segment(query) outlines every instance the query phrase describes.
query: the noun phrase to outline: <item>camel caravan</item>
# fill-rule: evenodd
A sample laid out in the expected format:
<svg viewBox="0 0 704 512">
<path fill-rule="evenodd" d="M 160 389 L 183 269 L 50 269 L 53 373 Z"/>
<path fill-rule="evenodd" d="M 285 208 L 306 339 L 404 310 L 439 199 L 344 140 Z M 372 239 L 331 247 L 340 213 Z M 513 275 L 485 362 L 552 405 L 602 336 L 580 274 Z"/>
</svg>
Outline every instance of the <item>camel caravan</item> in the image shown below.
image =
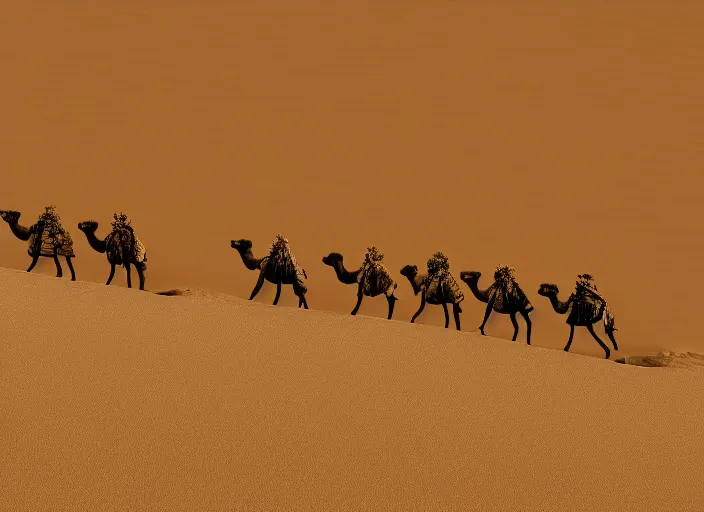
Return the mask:
<svg viewBox="0 0 704 512">
<path fill-rule="evenodd" d="M 575 289 L 564 302 L 558 299 L 559 289 L 555 284 L 542 283 L 536 293 L 549 299 L 555 312 L 562 315 L 567 314 L 566 322 L 570 327 L 570 334 L 564 351 L 570 351 L 576 325 L 585 327 L 605 352 L 606 358 L 610 357 L 611 349 L 596 335 L 593 325 L 601 321 L 614 350 L 618 349 L 614 316 L 607 302 L 597 290 L 592 274 L 578 274 Z M 245 267 L 250 271 L 259 270 L 258 278 L 248 300 L 253 300 L 267 280 L 278 287 L 273 304 L 277 306 L 283 285 L 291 285 L 299 301 L 298 307 L 308 308 L 305 270 L 299 265 L 286 238 L 277 233 L 266 255 L 260 258 L 253 256 L 252 241 L 245 239 L 231 240 L 230 246 L 238 252 Z M 32 272 L 40 257 L 52 258 L 57 268 L 57 277 L 63 277 L 59 256 L 65 258 L 73 282 L 77 279 L 72 260 L 75 256 L 72 237 L 64 227 L 54 205 L 50 205 L 38 217 L 35 223 L 27 227 L 19 224 L 20 212 L 0 209 L 0 217 L 7 223 L 15 237 L 28 243 L 28 253 L 32 260 L 26 272 Z M 86 221 L 77 224 L 93 250 L 106 255 L 110 270 L 106 285 L 112 282 L 117 265 L 125 269 L 128 288 L 132 288 L 131 267 L 136 269 L 139 279 L 139 290 L 145 290 L 147 253 L 145 246 L 136 235 L 126 214 L 114 213 L 110 232 L 103 238 L 97 237 L 98 222 Z M 516 280 L 514 268 L 500 264 L 495 270 L 493 283 L 483 291 L 478 287 L 481 271 L 462 271 L 459 276 L 479 302 L 486 304 L 484 319 L 479 328 L 481 335 L 492 312 L 509 316 L 514 328 L 513 341 L 517 339 L 519 329 L 517 314 L 526 322 L 527 344 L 531 344 L 531 322 L 529 314 L 535 309 Z M 420 295 L 420 306 L 409 322 L 414 323 L 427 304 L 443 306 L 446 329 L 450 320 L 448 305 L 452 306 L 455 328 L 460 331 L 461 303 L 465 297 L 458 283 L 451 274 L 448 258 L 441 252 L 436 252 L 426 261 L 426 271 L 420 272 L 417 265 L 406 265 L 398 272 L 409 281 L 414 295 Z M 383 261 L 384 255 L 372 245 L 367 250 L 360 266 L 352 270 L 345 269 L 343 255 L 334 251 L 321 259 L 323 264 L 332 267 L 340 283 L 357 285 L 357 301 L 350 315 L 357 315 L 364 296 L 372 298 L 383 295 L 388 303 L 388 320 L 392 319 L 398 286 Z"/>
<path fill-rule="evenodd" d="M 28 241 L 28 253 L 33 260 L 26 272 L 31 272 L 40 257 L 53 257 L 57 268 L 57 277 L 62 277 L 62 270 L 58 256 L 65 256 L 73 281 L 77 280 L 71 260 L 75 255 L 71 236 L 62 225 L 54 204 L 45 208 L 45 212 L 39 215 L 37 222 L 28 228 L 19 224 L 20 212 L 0 209 L 0 217 L 8 223 L 13 234 L 22 241 Z M 80 222 L 77 227 L 86 235 L 89 244 L 95 251 L 106 254 L 111 269 L 106 285 L 110 284 L 114 276 L 116 266 L 121 265 L 126 269 L 128 287 L 131 288 L 131 265 L 135 265 L 140 281 L 140 290 L 144 290 L 146 263 L 147 259 L 145 247 L 135 235 L 131 223 L 124 213 L 115 213 L 111 232 L 102 240 L 96 237 L 95 233 L 99 224 L 94 221 Z"/>
</svg>

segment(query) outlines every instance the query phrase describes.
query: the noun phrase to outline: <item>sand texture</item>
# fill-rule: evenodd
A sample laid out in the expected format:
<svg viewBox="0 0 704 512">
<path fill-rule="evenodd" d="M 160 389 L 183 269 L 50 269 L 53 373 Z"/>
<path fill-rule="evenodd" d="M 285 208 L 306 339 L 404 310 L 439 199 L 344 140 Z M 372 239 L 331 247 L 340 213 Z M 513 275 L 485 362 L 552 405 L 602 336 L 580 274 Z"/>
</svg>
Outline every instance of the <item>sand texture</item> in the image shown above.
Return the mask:
<svg viewBox="0 0 704 512">
<path fill-rule="evenodd" d="M 0 18 L 0 210 L 18 210 L 26 227 L 52 203 L 73 240 L 75 283 L 64 260 L 61 281 L 50 258 L 42 258 L 29 276 L 27 246 L 0 220 L 1 303 L 7 316 L 0 324 L 0 508 L 8 510 L 412 510 L 703 510 L 702 278 L 704 161 L 704 2 L 509 0 L 204 1 L 94 2 L 40 0 L 4 4 Z M 590 273 L 615 314 L 619 348 L 608 360 L 584 327 L 577 327 L 569 355 L 562 352 L 571 329 L 537 291 L 542 283 L 555 283 L 566 300 L 580 273 Z M 266 282 L 253 302 L 247 302 L 258 275 L 247 269 L 229 241 L 249 238 L 255 256 L 264 257 L 277 233 L 285 236 L 306 278 L 308 311 L 299 311 L 291 285 L 283 286 L 279 306 L 271 307 L 277 287 Z M 106 256 L 92 249 L 77 223 L 96 220 L 98 238 L 106 237 L 115 212 L 126 212 L 147 255 L 146 292 L 127 287 L 123 268 L 105 288 L 110 269 Z M 526 326 L 520 315 L 517 344 L 508 315 L 491 314 L 484 339 L 477 332 L 486 308 L 459 278 L 461 271 L 480 271 L 479 289 L 487 289 L 500 264 L 510 265 L 533 307 L 532 347 L 526 347 Z M 463 294 L 460 332 L 444 328 L 443 308 L 431 305 L 410 325 L 420 300 L 399 270 L 406 265 L 424 266 L 437 251 L 444 253 Z M 392 322 L 385 297 L 364 298 L 357 317 L 352 317 L 358 285 L 341 283 L 322 257 L 338 251 L 348 270 L 356 270 L 373 244 L 398 285 Z"/>
<path fill-rule="evenodd" d="M 703 510 L 704 490 L 701 484 L 704 455 L 704 370 L 700 368 L 645 368 L 433 327 L 344 314 L 283 308 L 202 294 L 167 296 L 0 269 L 0 286 L 8 315 L 0 325 L 1 489 L 2 510 L 437 510 Z"/>
</svg>

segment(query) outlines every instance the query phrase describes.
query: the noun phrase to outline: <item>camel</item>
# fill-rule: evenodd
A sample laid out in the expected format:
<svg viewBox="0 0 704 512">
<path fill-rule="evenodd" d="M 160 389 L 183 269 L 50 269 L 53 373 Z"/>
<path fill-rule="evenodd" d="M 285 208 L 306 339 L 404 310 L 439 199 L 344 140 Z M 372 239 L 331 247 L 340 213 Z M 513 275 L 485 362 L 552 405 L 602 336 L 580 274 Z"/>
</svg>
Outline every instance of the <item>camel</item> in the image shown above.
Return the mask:
<svg viewBox="0 0 704 512">
<path fill-rule="evenodd" d="M 231 247 L 238 251 L 246 268 L 251 271 L 259 269 L 259 277 L 251 294 L 249 300 L 253 300 L 260 290 L 265 280 L 277 285 L 276 295 L 273 304 L 277 306 L 280 296 L 282 284 L 291 284 L 294 292 L 299 299 L 298 307 L 309 308 L 305 296 L 307 288 L 303 282 L 303 278 L 308 279 L 305 270 L 299 266 L 288 244 L 288 240 L 279 234 L 275 238 L 272 244 L 269 255 L 262 258 L 255 258 L 252 252 L 252 241 L 247 239 L 231 240 Z"/>
<path fill-rule="evenodd" d="M 56 214 L 54 204 L 45 208 L 45 212 L 40 215 L 36 223 L 27 228 L 19 223 L 21 213 L 13 210 L 0 210 L 0 217 L 9 224 L 11 231 L 18 239 L 28 242 L 28 254 L 33 258 L 27 272 L 32 272 L 40 257 L 52 257 L 57 269 L 57 278 L 64 276 L 58 256 L 64 256 L 71 273 L 71 280 L 76 281 L 75 271 L 71 261 L 75 256 L 73 248 L 73 241 L 69 233 L 61 226 L 60 217 Z"/>
<path fill-rule="evenodd" d="M 545 283 L 541 284 L 537 294 L 549 298 L 554 310 L 559 314 L 565 314 L 570 311 L 566 321 L 570 326 L 570 335 L 564 351 L 569 351 L 573 338 L 575 326 L 584 326 L 599 344 L 605 352 L 607 360 L 610 356 L 610 348 L 597 336 L 592 325 L 603 319 L 606 334 L 612 342 L 615 351 L 619 349 L 613 334 L 617 330 L 614 326 L 614 316 L 605 300 L 598 293 L 595 286 L 591 282 L 593 277 L 588 274 L 579 274 L 576 289 L 569 297 L 567 301 L 563 302 L 558 299 L 559 288 L 555 284 Z"/>
<path fill-rule="evenodd" d="M 144 291 L 147 255 L 145 247 L 136 235 L 125 213 L 115 214 L 111 232 L 104 239 L 100 239 L 95 235 L 99 224 L 95 221 L 87 221 L 79 223 L 78 227 L 85 235 L 91 247 L 99 253 L 105 253 L 111 268 L 106 285 L 110 285 L 113 279 L 117 265 L 121 265 L 126 269 L 127 285 L 131 289 L 131 265 L 135 265 L 140 281 L 139 289 Z"/>
<path fill-rule="evenodd" d="M 331 253 L 327 256 L 322 258 L 324 264 L 333 267 L 339 281 L 345 284 L 358 284 L 357 301 L 351 315 L 356 315 L 359 309 L 364 295 L 374 297 L 384 294 L 388 302 L 388 320 L 392 319 L 395 303 L 397 299 L 394 295 L 397 285 L 391 277 L 386 266 L 382 263 L 383 255 L 373 246 L 368 248 L 362 266 L 358 269 L 351 272 L 345 269 L 341 253 Z"/>
<path fill-rule="evenodd" d="M 482 273 L 478 271 L 464 271 L 460 273 L 460 279 L 467 284 L 476 299 L 487 304 L 483 321 L 479 329 L 482 335 L 485 335 L 484 328 L 492 311 L 501 314 L 508 314 L 514 327 L 514 333 L 512 341 L 516 341 L 519 329 L 516 317 L 517 312 L 524 318 L 527 328 L 527 344 L 531 345 L 531 331 L 532 323 L 528 314 L 535 309 L 513 278 L 513 268 L 502 265 L 496 268 L 494 275 L 495 282 L 487 289 L 481 291 L 477 286 Z"/>
<path fill-rule="evenodd" d="M 464 296 L 455 280 L 449 272 L 449 264 L 446 256 L 442 252 L 437 252 L 427 261 L 428 273 L 419 275 L 417 265 L 406 265 L 399 272 L 408 279 L 413 289 L 415 295 L 421 295 L 421 303 L 418 310 L 411 319 L 412 324 L 424 309 L 426 304 L 442 305 L 445 316 L 445 328 L 449 328 L 449 315 L 447 306 L 450 302 L 453 306 L 453 314 L 457 330 L 461 330 L 459 315 L 462 311 L 460 304 Z"/>
</svg>

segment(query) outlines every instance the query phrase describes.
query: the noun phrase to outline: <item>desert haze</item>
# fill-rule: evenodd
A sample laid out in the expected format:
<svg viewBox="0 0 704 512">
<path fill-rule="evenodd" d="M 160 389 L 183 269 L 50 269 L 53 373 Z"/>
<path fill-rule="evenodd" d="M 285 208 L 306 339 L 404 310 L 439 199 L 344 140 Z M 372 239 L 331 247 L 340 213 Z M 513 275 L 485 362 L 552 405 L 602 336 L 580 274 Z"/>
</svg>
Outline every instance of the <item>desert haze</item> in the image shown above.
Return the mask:
<svg viewBox="0 0 704 512">
<path fill-rule="evenodd" d="M 704 156 L 704 5 L 691 1 L 515 1 L 195 2 L 108 3 L 40 1 L 6 5 L 0 20 L 0 112 L 0 209 L 18 210 L 27 226 L 52 203 L 74 240 L 76 280 L 56 279 L 52 259 L 43 258 L 30 275 L 27 247 L 0 221 L 0 288 L 7 317 L 0 325 L 0 508 L 4 510 L 704 510 L 704 366 L 701 324 Z M 477 333 L 485 308 L 462 282 L 462 332 L 443 328 L 443 308 L 428 305 L 414 326 L 408 322 L 421 301 L 398 271 L 407 263 L 422 268 L 435 251 L 445 252 L 456 280 L 462 270 L 481 270 L 480 288 L 489 286 L 495 266 L 509 264 L 534 307 L 531 348 L 522 319 L 517 343 L 507 315 L 491 315 L 484 338 Z M 541 283 L 555 283 L 565 299 L 583 272 L 590 273 L 615 314 L 619 348 L 608 360 L 584 327 L 578 327 L 569 353 L 563 352 L 570 328 L 537 291 Z M 147 292 L 126 289 L 124 269 L 107 288 L 109 262 L 91 248 L 77 223 L 94 219 L 105 237 L 115 212 L 125 211 L 148 252 Z M 255 255 L 265 255 L 276 233 L 283 233 L 307 275 L 307 312 L 286 285 L 278 306 L 272 306 L 276 287 L 267 283 L 253 302 L 246 301 L 258 277 L 245 268 L 229 240 L 251 238 Z M 356 287 L 342 284 L 321 258 L 341 252 L 349 269 L 358 267 L 369 245 L 378 247 L 399 288 L 392 321 L 384 298 L 365 298 L 355 318 Z M 148 293 L 181 289 L 174 297 Z"/>
</svg>

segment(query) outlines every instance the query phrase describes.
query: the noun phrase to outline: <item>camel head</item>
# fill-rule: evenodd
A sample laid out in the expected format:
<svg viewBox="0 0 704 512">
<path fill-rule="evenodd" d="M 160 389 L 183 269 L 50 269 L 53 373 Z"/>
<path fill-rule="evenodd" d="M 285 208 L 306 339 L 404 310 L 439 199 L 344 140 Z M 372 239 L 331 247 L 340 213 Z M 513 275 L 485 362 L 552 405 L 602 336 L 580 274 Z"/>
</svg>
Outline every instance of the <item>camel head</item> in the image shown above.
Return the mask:
<svg viewBox="0 0 704 512">
<path fill-rule="evenodd" d="M 253 244 L 250 240 L 246 239 L 240 239 L 238 240 L 231 240 L 231 247 L 237 250 L 241 253 L 251 250 Z"/>
<path fill-rule="evenodd" d="M 477 271 L 464 271 L 460 272 L 460 278 L 463 282 L 468 283 L 471 281 L 477 281 L 481 276 L 481 272 Z"/>
<path fill-rule="evenodd" d="M 84 232 L 94 232 L 96 231 L 98 227 L 98 223 L 95 221 L 86 221 L 78 224 L 78 229 Z"/>
<path fill-rule="evenodd" d="M 400 270 L 400 274 L 404 276 L 410 280 L 412 280 L 417 276 L 418 272 L 418 267 L 415 265 L 406 265 Z"/>
<path fill-rule="evenodd" d="M 343 262 L 343 256 L 339 253 L 334 252 L 329 254 L 329 255 L 322 258 L 322 261 L 325 265 L 332 266 Z"/>
<path fill-rule="evenodd" d="M 17 223 L 21 215 L 20 212 L 15 211 L 11 210 L 0 210 L 0 217 L 9 224 Z"/>
<path fill-rule="evenodd" d="M 557 295 L 559 293 L 559 289 L 556 284 L 542 283 L 537 293 L 542 296 L 549 297 L 553 295 Z"/>
</svg>

